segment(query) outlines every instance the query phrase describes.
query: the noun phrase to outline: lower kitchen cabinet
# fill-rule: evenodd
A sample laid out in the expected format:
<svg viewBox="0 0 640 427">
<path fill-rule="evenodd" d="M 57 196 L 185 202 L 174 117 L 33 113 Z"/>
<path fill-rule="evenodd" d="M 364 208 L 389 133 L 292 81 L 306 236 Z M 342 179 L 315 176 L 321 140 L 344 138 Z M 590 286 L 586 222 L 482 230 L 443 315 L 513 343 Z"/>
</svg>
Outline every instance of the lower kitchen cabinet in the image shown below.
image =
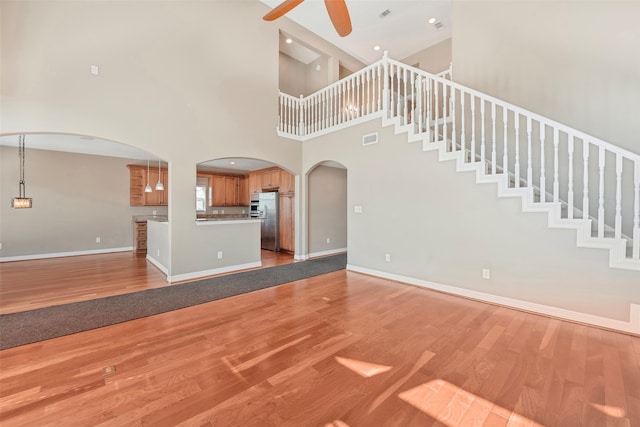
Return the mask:
<svg viewBox="0 0 640 427">
<path fill-rule="evenodd" d="M 147 222 L 134 222 L 134 245 L 136 253 L 142 254 L 147 252 Z"/>
</svg>

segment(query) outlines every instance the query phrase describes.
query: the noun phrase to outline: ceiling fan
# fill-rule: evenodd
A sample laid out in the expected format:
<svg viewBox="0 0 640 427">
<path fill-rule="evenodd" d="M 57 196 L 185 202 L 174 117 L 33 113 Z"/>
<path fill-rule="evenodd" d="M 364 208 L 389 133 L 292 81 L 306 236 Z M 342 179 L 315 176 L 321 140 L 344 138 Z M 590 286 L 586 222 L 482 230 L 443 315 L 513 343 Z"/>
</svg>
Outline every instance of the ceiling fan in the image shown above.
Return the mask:
<svg viewBox="0 0 640 427">
<path fill-rule="evenodd" d="M 342 37 L 344 37 L 351 33 L 352 29 L 349 13 L 346 5 L 345 0 L 323 0 L 332 23 L 338 34 Z M 285 0 L 264 16 L 263 19 L 267 21 L 272 21 L 282 16 L 300 4 L 303 0 Z"/>
</svg>

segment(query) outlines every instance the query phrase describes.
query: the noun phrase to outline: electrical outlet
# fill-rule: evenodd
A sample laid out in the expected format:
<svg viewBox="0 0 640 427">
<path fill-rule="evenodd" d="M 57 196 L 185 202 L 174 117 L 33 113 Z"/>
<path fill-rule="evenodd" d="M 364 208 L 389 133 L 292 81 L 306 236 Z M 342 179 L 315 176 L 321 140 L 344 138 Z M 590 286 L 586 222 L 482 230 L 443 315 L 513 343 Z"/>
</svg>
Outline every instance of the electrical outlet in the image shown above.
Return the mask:
<svg viewBox="0 0 640 427">
<path fill-rule="evenodd" d="M 490 279 L 490 269 L 482 269 L 482 278 L 485 279 Z"/>
<path fill-rule="evenodd" d="M 158 258 L 160 255 L 160 251 L 161 250 L 157 249 L 157 254 Z"/>
<path fill-rule="evenodd" d="M 326 243 L 329 244 L 331 240 L 329 237 L 328 238 L 327 236 Z"/>
<path fill-rule="evenodd" d="M 223 259 L 223 253 L 222 251 L 218 251 L 217 254 L 217 258 L 219 259 Z"/>
<path fill-rule="evenodd" d="M 363 210 L 362 206 L 354 206 L 354 213 L 359 214 L 363 212 Z"/>
<path fill-rule="evenodd" d="M 385 261 L 387 262 L 391 262 L 391 254 L 387 253 L 386 255 L 385 253 Z"/>
<path fill-rule="evenodd" d="M 224 214 L 225 211 L 223 210 L 221 210 L 221 214 Z"/>
<path fill-rule="evenodd" d="M 101 237 L 96 237 L 95 241 L 97 242 L 95 243 L 101 243 Z"/>
<path fill-rule="evenodd" d="M 218 210 L 213 210 L 213 212 L 211 212 L 215 215 L 218 214 Z"/>
<path fill-rule="evenodd" d="M 153 216 L 157 216 L 157 210 L 153 210 L 152 213 Z"/>
</svg>

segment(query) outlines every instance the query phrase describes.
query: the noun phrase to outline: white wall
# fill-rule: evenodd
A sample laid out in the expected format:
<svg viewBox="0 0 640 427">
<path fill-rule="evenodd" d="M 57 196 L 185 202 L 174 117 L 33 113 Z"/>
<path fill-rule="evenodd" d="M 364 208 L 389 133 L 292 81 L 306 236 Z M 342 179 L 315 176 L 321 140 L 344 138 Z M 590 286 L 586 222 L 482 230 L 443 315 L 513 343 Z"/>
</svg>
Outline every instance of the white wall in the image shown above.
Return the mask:
<svg viewBox="0 0 640 427">
<path fill-rule="evenodd" d="M 498 199 L 495 185 L 475 184 L 475 174 L 455 172 L 455 162 L 439 162 L 437 152 L 422 152 L 420 144 L 407 144 L 407 136 L 403 134 L 396 136 L 390 127 L 381 130 L 378 120 L 304 142 L 303 167 L 308 168 L 323 160 L 332 159 L 346 166 L 349 174 L 348 189 L 348 264 L 358 268 L 447 285 L 461 289 L 585 314 L 615 321 L 629 322 L 631 304 L 640 304 L 640 273 L 608 268 L 608 251 L 577 248 L 575 231 L 548 229 L 546 214 L 522 214 L 519 199 Z M 365 147 L 361 145 L 362 136 L 380 130 L 380 143 Z M 491 280 L 483 280 L 480 273 L 483 268 L 491 269 Z M 355 205 L 363 206 L 363 214 L 352 213 Z M 391 262 L 385 262 L 385 253 L 391 254 Z"/>
<path fill-rule="evenodd" d="M 640 15 L 640 2 L 611 0 L 577 1 L 491 1 L 452 1 L 452 19 L 454 80 L 458 82 L 525 108 L 637 153 L 640 130 L 640 104 L 637 99 L 640 92 L 640 56 L 638 52 L 640 29 L 637 22 Z"/>
<path fill-rule="evenodd" d="M 450 38 L 435 45 L 414 54 L 400 61 L 411 66 L 416 66 L 421 69 L 430 73 L 435 74 L 448 69 L 452 61 L 452 39 Z"/>
</svg>

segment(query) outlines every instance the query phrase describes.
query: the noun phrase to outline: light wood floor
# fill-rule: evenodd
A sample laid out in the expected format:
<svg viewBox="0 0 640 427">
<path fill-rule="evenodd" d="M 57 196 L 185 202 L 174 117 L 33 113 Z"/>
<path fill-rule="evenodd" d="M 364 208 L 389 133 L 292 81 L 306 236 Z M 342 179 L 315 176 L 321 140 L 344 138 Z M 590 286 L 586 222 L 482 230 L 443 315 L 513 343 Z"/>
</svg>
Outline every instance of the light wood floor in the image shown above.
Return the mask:
<svg viewBox="0 0 640 427">
<path fill-rule="evenodd" d="M 640 338 L 489 305 L 347 271 L 338 272 L 146 318 L 0 352 L 0 424 L 4 426 L 286 426 L 532 426 L 640 426 Z"/>
<path fill-rule="evenodd" d="M 145 257 L 132 252 L 121 252 L 104 254 L 0 263 L 0 314 L 6 314 L 63 304 L 100 298 L 154 288 L 175 285 L 167 283 L 165 274 L 147 261 Z M 262 250 L 261 259 L 263 268 L 295 262 L 292 254 Z"/>
</svg>

